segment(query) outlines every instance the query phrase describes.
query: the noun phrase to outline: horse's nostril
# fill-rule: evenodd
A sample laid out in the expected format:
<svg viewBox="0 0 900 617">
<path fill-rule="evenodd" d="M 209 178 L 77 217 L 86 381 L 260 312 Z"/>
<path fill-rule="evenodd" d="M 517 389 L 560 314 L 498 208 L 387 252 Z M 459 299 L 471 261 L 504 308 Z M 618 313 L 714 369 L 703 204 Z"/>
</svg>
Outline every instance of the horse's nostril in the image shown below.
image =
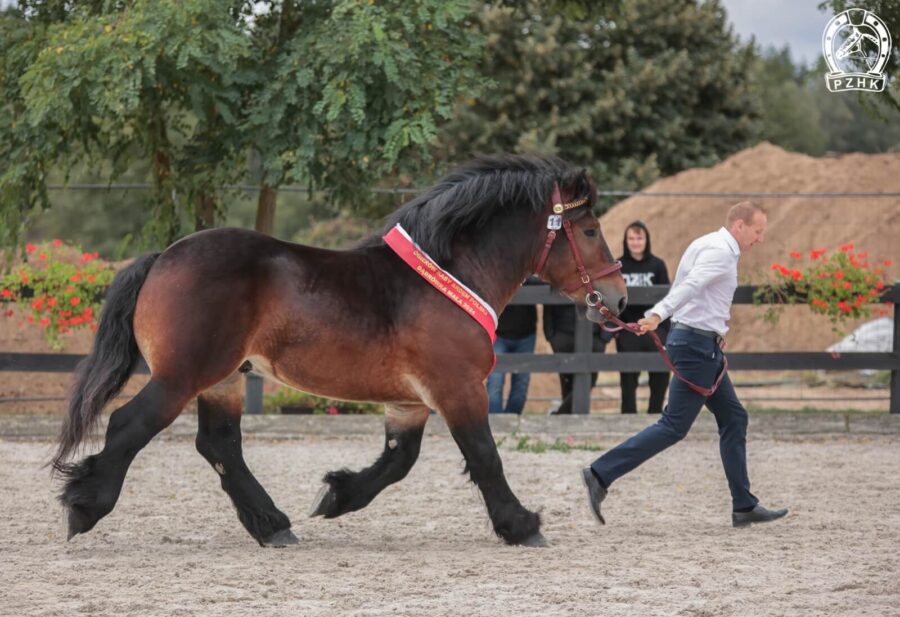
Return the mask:
<svg viewBox="0 0 900 617">
<path fill-rule="evenodd" d="M 617 311 L 620 315 L 623 312 L 627 305 L 627 298 L 623 296 L 619 300 L 617 306 Z"/>
</svg>

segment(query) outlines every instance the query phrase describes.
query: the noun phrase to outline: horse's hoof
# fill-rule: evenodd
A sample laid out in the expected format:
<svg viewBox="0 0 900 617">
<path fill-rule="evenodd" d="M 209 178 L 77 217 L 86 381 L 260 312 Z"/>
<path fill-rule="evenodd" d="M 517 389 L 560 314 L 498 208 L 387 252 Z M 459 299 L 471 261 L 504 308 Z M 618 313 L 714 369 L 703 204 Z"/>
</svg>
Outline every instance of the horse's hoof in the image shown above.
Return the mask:
<svg viewBox="0 0 900 617">
<path fill-rule="evenodd" d="M 93 528 L 96 521 L 91 521 L 87 515 L 83 511 L 75 507 L 71 506 L 66 508 L 67 532 L 67 541 L 70 541 L 74 536 L 88 531 Z"/>
<path fill-rule="evenodd" d="M 321 516 L 328 518 L 334 516 L 334 512 L 336 508 L 336 497 L 329 484 L 323 484 L 317 495 L 309 514 L 310 517 Z"/>
<path fill-rule="evenodd" d="M 544 548 L 549 546 L 548 542 L 542 534 L 542 533 L 538 531 L 521 542 L 520 545 L 522 546 L 534 548 Z"/>
<path fill-rule="evenodd" d="M 281 548 L 299 543 L 299 541 L 289 528 L 287 529 L 279 530 L 267 539 L 262 541 L 262 545 L 266 547 Z"/>
</svg>

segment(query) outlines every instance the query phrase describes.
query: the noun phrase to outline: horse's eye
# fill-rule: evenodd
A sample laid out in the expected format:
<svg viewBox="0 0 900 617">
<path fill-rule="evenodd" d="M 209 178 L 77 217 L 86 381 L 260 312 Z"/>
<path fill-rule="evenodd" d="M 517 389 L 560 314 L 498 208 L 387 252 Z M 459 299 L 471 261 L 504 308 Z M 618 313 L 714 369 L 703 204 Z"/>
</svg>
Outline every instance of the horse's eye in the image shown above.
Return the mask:
<svg viewBox="0 0 900 617">
<path fill-rule="evenodd" d="M 586 236 L 591 237 L 597 236 L 596 235 L 596 229 L 586 229 L 584 232 Z"/>
</svg>

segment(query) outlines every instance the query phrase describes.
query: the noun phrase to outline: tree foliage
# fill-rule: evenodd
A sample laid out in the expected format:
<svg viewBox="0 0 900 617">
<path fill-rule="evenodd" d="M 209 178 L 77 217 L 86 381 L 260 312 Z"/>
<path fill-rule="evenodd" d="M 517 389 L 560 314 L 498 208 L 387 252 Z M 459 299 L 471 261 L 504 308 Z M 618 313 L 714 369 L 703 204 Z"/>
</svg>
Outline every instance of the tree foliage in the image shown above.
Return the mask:
<svg viewBox="0 0 900 617">
<path fill-rule="evenodd" d="M 485 71 L 498 86 L 480 98 L 468 97 L 441 139 L 453 161 L 465 158 L 477 151 L 552 152 L 590 167 L 603 188 L 640 188 L 660 176 L 698 165 L 708 165 L 748 144 L 757 132 L 760 101 L 750 87 L 752 48 L 739 45 L 727 25 L 725 11 L 717 1 L 699 3 L 689 0 L 637 0 L 581 21 L 545 13 L 538 2 L 529 2 L 525 11 L 493 6 L 480 14 L 478 24 L 486 38 Z"/>
<path fill-rule="evenodd" d="M 462 0 L 367 1 L 335 0 L 331 2 L 186 0 L 77 1 L 23 0 L 19 9 L 2 15 L 4 66 L 0 81 L 6 96 L 0 106 L 0 153 L 9 164 L 0 177 L 5 243 L 17 237 L 19 223 L 33 208 L 48 205 L 45 192 L 48 167 L 72 165 L 87 156 L 98 165 L 110 160 L 112 180 L 142 161 L 149 165 L 155 189 L 151 200 L 155 238 L 168 243 L 188 228 L 211 224 L 222 185 L 248 177 L 248 159 L 264 189 L 286 181 L 306 183 L 341 203 L 359 206 L 374 182 L 399 169 L 425 162 L 439 123 L 450 115 L 456 91 L 476 89 L 480 82 L 474 69 L 481 39 L 466 26 L 472 5 Z"/>
</svg>

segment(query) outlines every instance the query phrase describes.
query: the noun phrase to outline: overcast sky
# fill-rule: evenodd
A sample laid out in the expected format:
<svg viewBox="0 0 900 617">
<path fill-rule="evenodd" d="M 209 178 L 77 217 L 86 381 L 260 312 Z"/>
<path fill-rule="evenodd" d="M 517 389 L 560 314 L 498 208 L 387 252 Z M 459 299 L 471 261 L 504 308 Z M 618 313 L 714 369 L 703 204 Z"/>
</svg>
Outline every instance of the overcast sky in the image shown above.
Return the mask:
<svg viewBox="0 0 900 617">
<path fill-rule="evenodd" d="M 794 60 L 809 64 L 817 62 L 822 52 L 821 42 L 824 29 L 833 14 L 831 11 L 819 11 L 817 7 L 821 0 L 721 0 L 726 9 L 736 32 L 743 40 L 748 40 L 753 35 L 762 47 L 772 46 L 780 48 L 787 44 L 790 48 Z"/>
</svg>

